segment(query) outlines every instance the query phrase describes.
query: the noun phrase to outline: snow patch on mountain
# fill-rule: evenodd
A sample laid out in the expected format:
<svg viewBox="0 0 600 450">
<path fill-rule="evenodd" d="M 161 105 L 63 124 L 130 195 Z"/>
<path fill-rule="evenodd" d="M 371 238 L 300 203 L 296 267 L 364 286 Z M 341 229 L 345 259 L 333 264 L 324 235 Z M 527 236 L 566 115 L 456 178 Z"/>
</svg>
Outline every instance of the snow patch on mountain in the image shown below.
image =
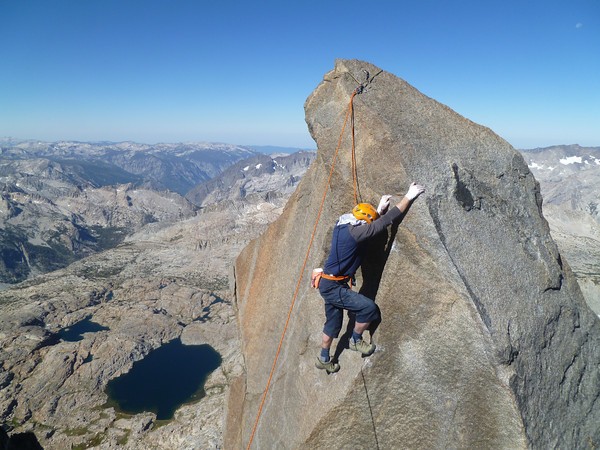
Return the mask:
<svg viewBox="0 0 600 450">
<path fill-rule="evenodd" d="M 575 145 L 550 147 L 542 149 L 522 150 L 523 155 L 530 169 L 539 183 L 543 200 L 543 211 L 562 255 L 568 262 L 576 275 L 586 301 L 596 313 L 600 312 L 600 247 L 600 200 L 598 196 L 600 185 L 600 147 L 590 147 L 586 148 Z M 560 170 L 553 171 L 546 170 L 552 166 L 559 166 Z"/>
<path fill-rule="evenodd" d="M 567 157 L 559 160 L 560 163 L 564 165 L 575 164 L 575 163 L 580 164 L 582 163 L 582 158 L 578 156 L 570 156 L 572 157 Z"/>
<path fill-rule="evenodd" d="M 531 169 L 546 170 L 552 171 L 555 170 L 555 167 L 549 166 L 545 166 L 534 162 L 527 166 Z"/>
</svg>

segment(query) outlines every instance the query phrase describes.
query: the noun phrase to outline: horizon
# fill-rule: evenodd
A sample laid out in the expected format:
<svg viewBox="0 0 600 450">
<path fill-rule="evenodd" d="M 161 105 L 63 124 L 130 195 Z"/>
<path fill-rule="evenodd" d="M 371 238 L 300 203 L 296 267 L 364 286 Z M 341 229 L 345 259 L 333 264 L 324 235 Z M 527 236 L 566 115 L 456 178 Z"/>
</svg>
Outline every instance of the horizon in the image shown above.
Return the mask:
<svg viewBox="0 0 600 450">
<path fill-rule="evenodd" d="M 305 147 L 287 146 L 268 144 L 243 144 L 228 142 L 199 140 L 195 141 L 173 141 L 145 142 L 130 140 L 117 141 L 107 140 L 88 141 L 82 140 L 60 139 L 53 141 L 29 138 L 27 139 L 14 138 L 10 136 L 0 136 L 0 142 L 5 141 L 13 141 L 12 145 L 29 142 L 35 142 L 43 144 L 71 143 L 105 145 L 130 143 L 134 144 L 151 146 L 166 145 L 189 145 L 198 144 L 234 146 L 253 149 L 262 149 L 271 148 L 280 151 L 284 149 L 299 151 L 318 151 L 316 144 L 313 148 Z M 582 145 L 578 143 L 563 143 L 561 144 L 552 144 L 540 147 L 512 147 L 516 150 L 521 151 L 527 151 L 545 149 L 557 147 L 571 147 L 575 146 L 583 148 L 589 148 L 600 149 L 600 145 Z"/>
<path fill-rule="evenodd" d="M 11 145 L 30 142 L 44 144 L 70 143 L 91 144 L 122 144 L 127 143 L 150 146 L 165 145 L 175 145 L 179 144 L 184 145 L 198 144 L 221 145 L 234 146 L 252 148 L 268 148 L 300 150 L 317 151 L 316 145 L 311 148 L 288 146 L 284 146 L 268 144 L 242 144 L 229 142 L 213 141 L 200 140 L 194 141 L 171 141 L 145 142 L 130 140 L 115 141 L 111 140 L 95 140 L 91 141 L 83 140 L 67 139 L 49 140 L 30 138 L 17 138 L 10 136 L 0 136 L 0 142 L 11 142 Z"/>
<path fill-rule="evenodd" d="M 355 0 L 344 3 L 345 8 L 309 0 L 296 4 L 268 1 L 249 4 L 227 0 L 216 2 L 146 0 L 87 2 L 29 0 L 0 2 L 0 53 L 6 68 L 0 72 L 0 134 L 21 140 L 101 142 L 255 142 L 254 146 L 316 148 L 305 122 L 303 104 L 338 58 L 363 60 L 403 79 L 423 93 L 472 121 L 491 129 L 516 148 L 544 148 L 560 142 L 576 142 L 583 146 L 600 146 L 600 57 L 600 2 L 592 0 L 555 4 L 535 0 L 524 4 L 515 0 L 487 6 L 471 0 L 455 4 L 425 0 L 418 2 L 385 2 L 367 7 Z"/>
</svg>

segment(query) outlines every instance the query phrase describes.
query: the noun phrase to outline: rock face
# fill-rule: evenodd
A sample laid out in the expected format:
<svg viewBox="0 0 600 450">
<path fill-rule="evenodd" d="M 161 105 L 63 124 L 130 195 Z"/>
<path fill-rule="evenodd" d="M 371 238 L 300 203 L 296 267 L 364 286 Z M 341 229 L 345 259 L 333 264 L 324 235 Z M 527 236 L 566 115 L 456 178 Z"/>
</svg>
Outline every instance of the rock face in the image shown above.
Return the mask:
<svg viewBox="0 0 600 450">
<path fill-rule="evenodd" d="M 309 287 L 309 269 L 323 264 L 336 218 L 351 209 L 353 202 L 349 135 L 344 138 L 302 284 L 253 442 L 253 448 L 578 448 L 600 444 L 600 321 L 585 303 L 571 270 L 558 251 L 542 213 L 539 186 L 520 154 L 493 132 L 466 119 L 414 89 L 404 81 L 369 64 L 353 60 L 339 60 L 305 103 L 307 125 L 318 146 L 317 157 L 279 218 L 262 236 L 243 250 L 235 265 L 236 293 L 246 374 L 236 382 L 238 395 L 230 395 L 225 448 L 238 448 L 247 445 L 299 275 L 351 95 L 367 69 L 372 80 L 354 100 L 358 175 L 362 200 L 376 203 L 382 193 L 403 194 L 413 179 L 425 184 L 427 192 L 417 200 L 398 229 L 392 229 L 380 242 L 373 242 L 356 286 L 376 299 L 384 319 L 373 337 L 379 350 L 366 360 L 338 345 L 340 372 L 329 376 L 314 368 L 324 317 L 321 297 Z"/>
<path fill-rule="evenodd" d="M 600 191 L 600 147 L 582 147 L 578 145 L 565 145 L 521 151 L 530 169 L 540 183 L 541 191 L 544 198 L 544 215 L 548 220 L 553 237 L 573 269 L 585 299 L 593 310 L 600 316 L 600 213 L 598 192 Z"/>
</svg>

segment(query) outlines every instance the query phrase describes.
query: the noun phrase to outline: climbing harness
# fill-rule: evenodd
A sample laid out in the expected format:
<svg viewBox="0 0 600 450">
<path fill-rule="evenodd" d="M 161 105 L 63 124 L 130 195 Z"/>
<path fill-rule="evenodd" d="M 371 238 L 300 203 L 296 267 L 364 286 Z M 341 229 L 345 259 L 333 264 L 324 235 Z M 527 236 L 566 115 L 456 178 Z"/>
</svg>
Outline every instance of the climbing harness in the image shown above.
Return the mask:
<svg viewBox="0 0 600 450">
<path fill-rule="evenodd" d="M 326 279 L 334 281 L 347 281 L 351 280 L 352 277 L 350 276 L 335 276 L 323 273 L 321 276 Z"/>
<path fill-rule="evenodd" d="M 329 274 L 325 274 L 322 268 L 313 269 L 311 277 L 311 287 L 318 289 L 320 283 L 320 279 L 323 278 L 334 281 L 343 281 L 348 282 L 350 287 L 351 287 L 354 282 L 353 277 L 349 276 L 336 276 Z"/>
<path fill-rule="evenodd" d="M 343 124 L 333 158 L 331 167 L 325 189 L 323 193 L 320 205 L 308 246 L 295 289 L 281 336 L 279 342 L 274 359 L 260 403 L 250 437 L 246 449 L 250 450 L 258 425 L 272 381 L 293 310 L 301 285 L 302 280 L 307 264 L 324 206 L 326 197 L 330 186 L 337 158 L 341 145 L 347 124 L 350 118 L 351 125 L 352 147 L 352 165 L 353 181 L 355 204 L 358 203 L 359 193 L 357 178 L 355 151 L 354 114 L 354 108 L 353 103 L 355 96 L 363 93 L 373 80 L 373 78 L 369 78 L 369 71 L 363 70 L 366 74 L 366 78 L 364 82 L 360 83 L 348 72 L 347 73 L 356 81 L 359 86 L 355 89 L 351 95 Z M 325 274 L 321 275 L 326 278 Z"/>
<path fill-rule="evenodd" d="M 328 274 L 323 273 L 322 272 L 321 277 L 330 280 L 340 282 L 344 282 L 348 284 L 348 288 L 352 291 L 352 287 L 356 285 L 354 276 L 336 276 Z M 318 288 L 318 283 L 317 286 Z"/>
</svg>

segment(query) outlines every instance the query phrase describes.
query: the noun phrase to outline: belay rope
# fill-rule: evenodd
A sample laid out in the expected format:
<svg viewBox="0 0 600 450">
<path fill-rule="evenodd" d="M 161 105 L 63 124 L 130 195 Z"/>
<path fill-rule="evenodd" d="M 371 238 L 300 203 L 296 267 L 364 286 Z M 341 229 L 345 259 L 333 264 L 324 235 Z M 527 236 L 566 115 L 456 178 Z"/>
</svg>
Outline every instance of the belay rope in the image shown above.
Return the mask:
<svg viewBox="0 0 600 450">
<path fill-rule="evenodd" d="M 351 167 L 353 179 L 354 199 L 354 203 L 356 206 L 359 202 L 358 178 L 356 161 L 355 150 L 355 131 L 354 110 L 352 98 L 359 92 L 357 88 L 352 95 L 349 107 L 350 111 L 351 123 L 351 135 L 352 139 L 351 152 L 351 157 L 352 167 Z"/>
<path fill-rule="evenodd" d="M 354 116 L 354 110 L 353 101 L 355 96 L 363 92 L 365 85 L 361 83 L 353 92 L 350 98 L 347 110 L 336 148 L 334 154 L 332 163 L 328 178 L 317 215 L 306 253 L 298 279 L 281 336 L 263 395 L 258 410 L 249 440 L 246 449 L 250 450 L 271 384 L 291 317 L 292 313 L 301 285 L 302 278 L 305 271 L 325 202 L 326 196 L 328 192 L 334 170 L 337 157 L 348 121 L 350 118 L 351 126 L 352 148 L 351 152 L 352 156 L 352 168 L 354 195 L 355 204 L 359 203 L 358 198 L 359 198 L 355 149 Z M 370 83 L 368 71 L 364 71 L 366 74 L 366 83 Z"/>
</svg>

